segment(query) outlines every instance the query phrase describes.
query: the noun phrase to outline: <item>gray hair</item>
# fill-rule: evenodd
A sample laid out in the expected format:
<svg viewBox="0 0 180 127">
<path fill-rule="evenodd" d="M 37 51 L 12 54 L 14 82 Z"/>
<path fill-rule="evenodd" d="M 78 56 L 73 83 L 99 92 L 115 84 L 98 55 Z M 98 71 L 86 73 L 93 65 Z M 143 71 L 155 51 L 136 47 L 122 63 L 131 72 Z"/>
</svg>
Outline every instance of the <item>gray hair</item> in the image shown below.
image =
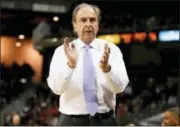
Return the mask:
<svg viewBox="0 0 180 127">
<path fill-rule="evenodd" d="M 72 22 L 75 22 L 76 21 L 76 17 L 77 13 L 81 8 L 86 7 L 91 7 L 97 15 L 98 20 L 100 23 L 101 15 L 101 11 L 97 6 L 90 4 L 84 3 L 82 3 L 78 5 L 74 8 L 72 16 Z"/>
<path fill-rule="evenodd" d="M 171 108 L 167 110 L 166 111 L 166 112 L 170 112 L 177 116 L 180 116 L 180 112 L 179 107 L 175 107 Z"/>
</svg>

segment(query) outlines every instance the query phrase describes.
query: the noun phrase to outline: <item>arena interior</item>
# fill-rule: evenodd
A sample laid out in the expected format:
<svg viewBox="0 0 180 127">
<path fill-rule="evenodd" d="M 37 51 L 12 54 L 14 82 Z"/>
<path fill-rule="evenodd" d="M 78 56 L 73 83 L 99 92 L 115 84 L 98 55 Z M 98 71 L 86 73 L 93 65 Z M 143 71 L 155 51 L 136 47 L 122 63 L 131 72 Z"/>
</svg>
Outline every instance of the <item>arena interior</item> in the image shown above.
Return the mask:
<svg viewBox="0 0 180 127">
<path fill-rule="evenodd" d="M 1 76 L 0 89 L 0 126 L 20 125 L 27 126 L 55 126 L 60 115 L 58 110 L 59 104 L 59 97 L 52 92 L 47 85 L 47 78 L 51 59 L 55 49 L 59 46 L 63 44 L 64 37 L 68 37 L 72 40 L 76 38 L 72 25 L 72 12 L 74 7 L 78 4 L 84 2 L 97 5 L 102 11 L 99 33 L 97 37 L 108 41 L 117 45 L 121 49 L 130 81 L 124 92 L 116 95 L 116 121 L 119 126 L 125 126 L 129 125 L 136 126 L 146 126 L 153 125 L 161 126 L 164 114 L 164 111 L 174 107 L 179 108 L 180 102 L 179 64 L 180 52 L 180 38 L 179 8 L 180 0 L 159 1 L 149 0 L 134 1 L 126 0 L 85 0 L 87 1 L 70 0 L 1 0 L 0 4 L 1 8 L 0 16 L 1 22 L 1 68 L 0 72 Z"/>
</svg>

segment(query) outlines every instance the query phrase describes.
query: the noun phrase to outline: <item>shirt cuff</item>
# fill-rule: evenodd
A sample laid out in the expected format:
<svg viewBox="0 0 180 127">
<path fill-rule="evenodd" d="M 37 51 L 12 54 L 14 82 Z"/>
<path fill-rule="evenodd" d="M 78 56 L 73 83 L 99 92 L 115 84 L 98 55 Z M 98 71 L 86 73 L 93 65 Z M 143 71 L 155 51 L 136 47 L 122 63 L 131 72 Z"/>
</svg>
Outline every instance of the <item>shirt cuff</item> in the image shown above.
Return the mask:
<svg viewBox="0 0 180 127">
<path fill-rule="evenodd" d="M 105 75 L 108 79 L 112 77 L 113 74 L 112 69 L 111 67 L 111 70 L 108 72 L 104 73 Z"/>
<path fill-rule="evenodd" d="M 71 76 L 74 71 L 75 68 L 70 68 L 68 64 L 66 64 L 65 69 L 65 80 L 68 80 Z"/>
</svg>

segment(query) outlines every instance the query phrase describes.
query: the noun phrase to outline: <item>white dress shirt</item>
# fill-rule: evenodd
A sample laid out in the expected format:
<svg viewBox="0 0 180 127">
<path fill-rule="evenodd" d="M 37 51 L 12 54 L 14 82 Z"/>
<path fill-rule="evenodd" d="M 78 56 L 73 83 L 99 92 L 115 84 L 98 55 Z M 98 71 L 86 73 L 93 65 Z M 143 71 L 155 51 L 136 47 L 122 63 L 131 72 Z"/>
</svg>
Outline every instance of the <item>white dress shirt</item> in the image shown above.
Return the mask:
<svg viewBox="0 0 180 127">
<path fill-rule="evenodd" d="M 123 92 L 129 81 L 124 63 L 122 54 L 119 48 L 115 45 L 104 40 L 99 39 L 95 39 L 91 44 L 92 48 L 91 49 L 93 62 L 95 71 L 96 87 L 96 91 L 98 102 L 98 113 L 104 113 L 115 109 L 116 101 L 116 93 L 120 93 Z M 76 39 L 69 44 L 72 44 L 73 42 L 78 53 L 78 59 L 77 63 L 76 68 L 72 69 L 66 64 L 68 60 L 65 54 L 64 50 L 63 45 L 57 48 L 54 53 L 50 66 L 49 76 L 47 79 L 48 85 L 55 94 L 60 95 L 60 100 L 59 111 L 65 114 L 72 115 L 84 114 L 88 114 L 86 108 L 84 95 L 83 88 L 83 46 L 85 45 L 80 39 Z M 111 65 L 111 69 L 110 72 L 104 73 L 99 66 L 100 59 L 103 56 L 105 44 L 107 44 L 110 48 L 109 65 Z"/>
</svg>

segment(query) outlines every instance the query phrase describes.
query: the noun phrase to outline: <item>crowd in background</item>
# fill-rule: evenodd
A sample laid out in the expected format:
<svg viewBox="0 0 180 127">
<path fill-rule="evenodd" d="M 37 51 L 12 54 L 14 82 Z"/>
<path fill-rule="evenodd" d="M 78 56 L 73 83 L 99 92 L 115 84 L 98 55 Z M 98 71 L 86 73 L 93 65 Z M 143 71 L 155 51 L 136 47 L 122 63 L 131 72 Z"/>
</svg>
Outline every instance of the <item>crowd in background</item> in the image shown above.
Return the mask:
<svg viewBox="0 0 180 127">
<path fill-rule="evenodd" d="M 116 118 L 118 125 L 125 125 L 133 122 L 137 123 L 139 120 L 147 118 L 163 111 L 173 106 L 177 106 L 177 101 L 176 99 L 178 91 L 178 77 L 176 77 L 169 75 L 164 79 L 160 82 L 155 76 L 144 76 L 140 75 L 138 76 L 130 76 L 130 82 L 124 92 L 117 95 Z M 4 115 L 4 125 L 32 125 L 30 126 L 37 125 L 56 125 L 58 118 L 60 114 L 58 110 L 59 104 L 59 96 L 55 95 L 48 87 L 46 83 L 44 83 L 36 87 L 34 94 L 26 100 L 24 107 L 20 112 L 12 112 Z M 8 88 L 3 89 L 3 93 L 7 93 L 1 97 L 1 103 L 3 102 L 2 100 L 4 99 L 10 102 L 11 98 L 17 97 L 14 94 L 19 92 L 22 88 L 22 81 L 17 83 L 19 84 L 14 84 L 13 86 L 6 84 Z M 15 70 L 18 71 L 20 76 L 22 69 L 28 71 L 27 73 L 23 72 L 22 73 L 27 75 L 32 76 L 32 72 L 27 69 L 23 68 L 23 66 L 15 69 L 14 66 L 10 69 L 11 73 L 16 75 L 3 80 L 11 84 L 13 84 L 11 80 L 15 80 L 19 81 L 22 77 L 17 78 L 17 73 L 13 73 Z M 19 122 L 14 123 L 14 118 L 16 122 L 19 117 Z M 23 78 L 27 78 L 28 76 Z M 18 92 L 15 90 L 19 90 Z"/>
<path fill-rule="evenodd" d="M 150 17 L 136 17 L 130 13 L 127 14 L 119 16 L 110 15 L 102 17 L 104 19 L 100 22 L 102 22 L 100 26 L 100 30 L 101 30 L 108 33 L 111 32 L 120 32 L 118 31 L 128 32 L 132 31 L 134 29 L 142 31 L 147 30 L 154 30 L 167 27 L 167 28 L 171 26 L 172 28 L 177 24 L 178 24 L 177 20 L 174 15 L 168 16 L 159 16 L 153 15 Z"/>
<path fill-rule="evenodd" d="M 116 115 L 117 125 L 126 125 L 129 123 L 138 123 L 138 121 L 149 117 L 159 113 L 169 108 L 177 105 L 178 83 L 178 78 L 177 72 L 175 75 L 169 72 L 172 69 L 177 69 L 178 63 L 175 59 L 172 63 L 171 60 L 171 56 L 178 58 L 176 50 L 163 50 L 160 54 L 162 61 L 160 65 L 151 64 L 151 63 L 145 66 L 141 66 L 137 67 L 138 72 L 133 74 L 129 68 L 128 57 L 128 49 L 126 52 L 125 47 L 128 46 L 123 44 L 117 45 L 123 53 L 124 59 L 127 67 L 127 71 L 130 79 L 130 81 L 128 85 L 123 93 L 117 94 L 116 98 L 117 102 L 115 111 Z M 59 96 L 55 95 L 48 87 L 46 82 L 42 83 L 37 87 L 34 87 L 35 91 L 31 97 L 27 98 L 25 104 L 20 112 L 10 112 L 7 114 L 3 114 L 4 120 L 2 125 L 24 125 L 28 126 L 38 125 L 36 126 L 56 125 L 60 114 L 58 110 L 59 106 Z M 135 16 L 130 13 L 123 14 L 120 16 L 114 14 L 112 15 L 103 15 L 100 26 L 100 33 L 132 32 L 133 30 L 142 31 L 149 30 L 153 30 L 161 28 L 172 28 L 178 24 L 177 20 L 175 15 L 169 16 L 155 15 L 145 17 L 141 17 Z M 27 85 L 32 84 L 32 77 L 34 74 L 34 72 L 28 64 L 20 65 L 15 63 L 8 67 L 3 64 L 1 64 L 0 93 L 0 111 L 13 101 L 18 98 L 19 95 L 28 88 Z M 62 26 L 53 26 L 59 29 L 59 31 L 64 31 L 69 29 L 64 25 Z M 137 40 L 132 40 L 130 41 L 134 42 Z M 149 69 L 151 73 L 147 73 Z M 174 52 L 172 54 L 169 52 Z"/>
<path fill-rule="evenodd" d="M 10 66 L 6 66 L 3 64 L 0 65 L 0 76 L 1 74 L 0 83 L 0 91 L 1 89 L 0 96 L 0 109 L 4 108 L 3 107 L 11 102 L 11 100 L 15 99 L 21 93 L 28 87 L 24 85 L 32 81 L 32 79 L 31 79 L 34 74 L 34 72 L 28 64 L 24 64 L 21 66 L 15 63 Z"/>
<path fill-rule="evenodd" d="M 18 116 L 20 119 L 17 125 L 30 126 L 38 126 L 54 125 L 56 124 L 60 113 L 59 113 L 58 109 L 59 103 L 58 105 L 59 100 L 59 96 L 54 95 L 48 88 L 43 86 L 39 86 L 35 91 L 31 97 L 27 98 L 27 99 L 23 108 L 19 113 L 15 112 L 11 113 L 6 116 L 4 125 L 13 125 L 13 118 L 14 114 L 18 115 Z"/>
<path fill-rule="evenodd" d="M 125 125 L 132 122 L 138 123 L 139 120 L 148 118 L 149 117 L 162 112 L 163 111 L 171 107 L 176 106 L 177 106 L 178 81 L 178 77 L 175 77 L 167 76 L 166 80 L 164 83 L 160 84 L 156 83 L 156 79 L 152 77 L 150 77 L 145 81 L 147 82 L 142 84 L 140 83 L 142 79 L 143 78 L 136 78 L 132 79 L 130 83 L 122 94 L 118 95 L 117 98 L 118 103 L 117 107 L 117 111 L 116 113 L 118 118 L 117 122 L 121 125 Z M 143 88 L 142 86 L 141 90 L 137 92 L 136 89 L 132 89 L 138 85 L 142 85 L 146 86 Z"/>
<path fill-rule="evenodd" d="M 140 32 L 147 31 L 154 31 L 166 28 L 167 29 L 176 29 L 176 28 L 179 24 L 177 17 L 174 13 L 170 15 L 166 13 L 164 16 L 160 15 L 156 15 L 140 16 L 137 15 L 129 12 L 128 14 L 126 11 L 126 13 L 119 15 L 119 13 L 113 13 L 111 14 L 107 13 L 107 14 L 104 12 L 101 18 L 100 27 L 99 26 L 99 31 L 98 33 L 102 34 L 119 33 L 123 33 L 135 31 L 142 31 Z M 69 25 L 69 22 L 67 22 L 64 20 L 63 19 L 61 23 L 65 25 L 63 25 L 55 23 L 51 23 L 53 32 L 57 32 L 60 34 L 64 35 L 67 31 L 73 34 L 72 30 L 72 26 Z"/>
</svg>

